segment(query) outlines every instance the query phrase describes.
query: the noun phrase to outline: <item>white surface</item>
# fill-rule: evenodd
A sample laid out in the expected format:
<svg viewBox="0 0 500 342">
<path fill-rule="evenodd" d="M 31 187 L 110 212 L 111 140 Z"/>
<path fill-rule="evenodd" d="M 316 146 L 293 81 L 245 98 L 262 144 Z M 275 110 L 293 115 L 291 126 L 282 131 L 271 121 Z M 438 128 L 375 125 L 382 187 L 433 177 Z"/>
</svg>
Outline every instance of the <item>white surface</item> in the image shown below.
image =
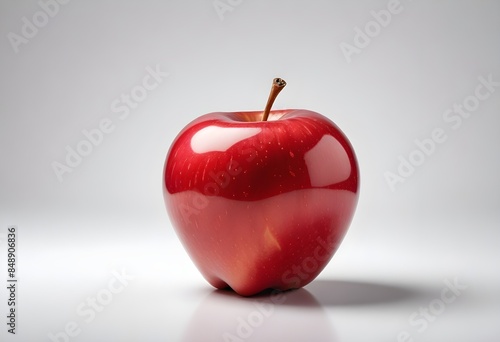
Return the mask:
<svg viewBox="0 0 500 342">
<path fill-rule="evenodd" d="M 496 341 L 500 335 L 498 320 L 500 312 L 499 276 L 497 269 L 500 254 L 496 245 L 500 234 L 489 236 L 497 241 L 484 242 L 484 234 L 495 222 L 484 221 L 466 236 L 469 243 L 442 236 L 430 242 L 423 236 L 409 245 L 393 234 L 363 242 L 348 236 L 338 253 L 320 276 L 304 289 L 285 293 L 277 304 L 269 293 L 250 298 L 243 298 L 228 292 L 213 290 L 201 277 L 174 236 L 166 232 L 162 225 L 142 227 L 118 220 L 113 224 L 127 228 L 125 233 L 112 239 L 96 234 L 85 234 L 90 225 L 53 221 L 50 227 L 34 222 L 24 222 L 20 228 L 18 336 L 6 336 L 6 341 L 49 341 L 48 334 L 61 332 L 69 322 L 77 322 L 80 331 L 71 341 L 140 341 L 222 341 L 225 333 L 237 336 L 241 320 L 256 322 L 253 331 L 245 341 L 367 341 L 398 341 L 398 334 L 405 330 L 417 341 L 453 340 L 458 341 Z M 107 299 L 101 292 L 109 288 L 109 281 L 115 277 L 113 271 L 131 277 L 121 291 L 112 295 L 110 303 L 97 301 L 103 311 L 92 310 L 87 298 Z M 423 329 L 420 314 L 412 324 L 409 317 L 430 306 L 429 312 L 437 318 Z M 459 296 L 448 291 L 445 297 L 452 300 L 442 309 L 439 302 L 448 283 L 458 283 Z M 455 228 L 466 231 L 473 222 L 455 222 Z M 82 232 L 79 237 L 65 231 L 69 225 Z M 160 232 L 153 238 L 144 232 L 155 227 Z M 386 228 L 373 224 L 371 228 L 380 232 Z M 39 228 L 39 233 L 29 234 L 25 230 Z M 63 233 L 42 233 L 45 228 Z M 473 245 L 482 243 L 480 254 Z M 265 303 L 260 311 L 254 302 Z M 95 318 L 90 319 L 89 310 L 95 312 Z M 434 224 L 433 229 L 442 228 L 443 224 Z M 104 231 L 110 228 L 106 225 L 98 225 Z"/>
<path fill-rule="evenodd" d="M 1 341 L 50 341 L 48 334 L 62 331 L 69 322 L 74 321 L 82 331 L 70 341 L 221 341 L 224 333 L 236 334 L 239 317 L 258 316 L 251 300 L 270 300 L 266 297 L 248 300 L 213 291 L 195 269 L 173 233 L 163 205 L 161 179 L 164 158 L 173 138 L 187 123 L 202 114 L 215 111 L 259 110 L 264 107 L 273 77 L 283 77 L 288 84 L 275 103 L 275 108 L 305 108 L 324 114 L 342 128 L 356 150 L 361 170 L 361 197 L 353 224 L 337 255 L 318 279 L 303 290 L 293 292 L 244 340 L 397 341 L 399 332 L 406 330 L 415 341 L 499 341 L 500 306 L 500 225 L 499 86 L 485 86 L 489 79 L 500 83 L 500 4 L 496 1 L 401 1 L 390 21 L 348 62 L 341 49 L 342 43 L 354 44 L 357 29 L 375 28 L 375 16 L 396 2 L 308 1 L 233 1 L 234 8 L 219 18 L 211 0 L 183 1 L 149 1 L 67 2 L 15 52 L 8 38 L 10 33 L 22 34 L 23 20 L 44 20 L 38 1 L 0 1 L 0 204 L 0 315 L 7 316 L 5 231 L 10 224 L 19 226 L 19 300 L 18 335 L 11 336 L 1 327 Z M 457 281 L 468 286 L 422 333 L 409 322 L 409 316 L 439 299 L 447 281 Z M 124 268 L 133 278 L 89 324 L 76 311 L 96 294 L 105 295 L 114 273 Z M 419 162 L 392 191 L 384 174 L 397 173 L 401 158 Z M 52 163 L 69 163 L 72 170 L 57 177 Z M 80 159 L 67 153 L 79 148 L 87 154 Z M 300 338 L 306 324 L 313 338 Z M 461 120 L 459 105 L 471 109 Z"/>
</svg>

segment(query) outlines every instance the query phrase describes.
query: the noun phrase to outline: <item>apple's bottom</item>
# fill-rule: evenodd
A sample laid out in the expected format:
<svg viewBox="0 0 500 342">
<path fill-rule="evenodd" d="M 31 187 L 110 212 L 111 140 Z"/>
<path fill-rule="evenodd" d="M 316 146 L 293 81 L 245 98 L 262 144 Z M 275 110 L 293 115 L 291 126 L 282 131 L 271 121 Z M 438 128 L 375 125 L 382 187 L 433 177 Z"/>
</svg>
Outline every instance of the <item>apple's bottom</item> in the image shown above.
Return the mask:
<svg viewBox="0 0 500 342">
<path fill-rule="evenodd" d="M 215 196 L 206 196 L 194 191 L 188 191 L 166 195 L 166 203 L 174 222 L 178 235 L 193 261 L 210 284 L 219 289 L 230 287 L 238 293 L 246 296 L 255 294 L 269 288 L 283 290 L 302 287 L 312 281 L 326 265 L 336 251 L 348 228 L 356 206 L 357 195 L 350 191 L 313 188 L 292 191 L 261 200 L 244 202 Z"/>
</svg>

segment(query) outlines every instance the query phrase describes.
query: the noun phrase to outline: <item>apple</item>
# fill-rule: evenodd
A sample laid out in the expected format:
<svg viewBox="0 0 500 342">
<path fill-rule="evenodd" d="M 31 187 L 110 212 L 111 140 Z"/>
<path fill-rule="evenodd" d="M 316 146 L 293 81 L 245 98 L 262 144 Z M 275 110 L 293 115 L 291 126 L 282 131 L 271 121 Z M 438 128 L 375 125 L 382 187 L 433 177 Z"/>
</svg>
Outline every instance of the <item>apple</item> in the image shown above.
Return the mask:
<svg viewBox="0 0 500 342">
<path fill-rule="evenodd" d="M 163 176 L 163 191 L 166 208 L 178 237 L 204 278 L 213 286 L 220 289 L 229 287 L 242 296 L 250 296 L 267 289 L 285 290 L 302 287 L 312 281 L 325 267 L 341 243 L 353 217 L 359 195 L 359 175 L 357 159 L 349 140 L 334 123 L 324 116 L 312 111 L 301 109 L 271 110 L 275 97 L 286 84 L 282 79 L 275 78 L 265 111 L 219 112 L 206 114 L 189 123 L 175 138 L 166 157 Z"/>
</svg>

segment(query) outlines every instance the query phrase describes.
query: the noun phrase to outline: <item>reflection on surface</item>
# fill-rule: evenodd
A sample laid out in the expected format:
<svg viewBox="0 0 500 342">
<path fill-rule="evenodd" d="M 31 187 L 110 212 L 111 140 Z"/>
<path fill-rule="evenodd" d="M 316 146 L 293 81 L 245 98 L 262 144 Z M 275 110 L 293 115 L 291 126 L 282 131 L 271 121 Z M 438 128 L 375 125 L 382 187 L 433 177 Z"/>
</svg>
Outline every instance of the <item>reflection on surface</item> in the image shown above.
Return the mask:
<svg viewBox="0 0 500 342">
<path fill-rule="evenodd" d="M 261 128 L 251 127 L 229 127 L 207 126 L 194 134 L 191 140 L 191 147 L 195 153 L 203 153 L 215 151 L 225 152 L 225 151 L 235 144 L 239 142 L 255 135 L 261 132 Z"/>
<path fill-rule="evenodd" d="M 331 324 L 326 313 L 313 295 L 305 289 L 300 289 L 278 293 L 269 292 L 251 297 L 241 297 L 231 291 L 219 290 L 213 291 L 203 300 L 193 316 L 189 325 L 186 330 L 183 341 L 257 341 L 261 342 L 272 341 L 336 341 Z"/>
</svg>

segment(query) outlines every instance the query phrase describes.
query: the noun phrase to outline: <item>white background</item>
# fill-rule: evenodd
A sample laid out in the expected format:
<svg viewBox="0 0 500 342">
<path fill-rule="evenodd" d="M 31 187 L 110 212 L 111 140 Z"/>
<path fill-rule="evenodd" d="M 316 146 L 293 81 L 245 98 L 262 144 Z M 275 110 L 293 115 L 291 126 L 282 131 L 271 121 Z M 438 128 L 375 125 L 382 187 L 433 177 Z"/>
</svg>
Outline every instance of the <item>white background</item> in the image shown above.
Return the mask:
<svg viewBox="0 0 500 342">
<path fill-rule="evenodd" d="M 39 2 L 0 0 L 0 270 L 0 317 L 7 316 L 6 232 L 10 224 L 18 226 L 18 323 L 16 336 L 7 333 L 6 318 L 0 319 L 2 341 L 47 341 L 74 321 L 78 332 L 70 341 L 223 341 L 224 332 L 236 335 L 240 318 L 264 317 L 244 340 L 275 341 L 397 341 L 402 330 L 416 341 L 497 341 L 500 337 L 500 272 L 500 190 L 499 124 L 500 87 L 495 86 L 487 99 L 479 100 L 457 129 L 443 119 L 444 112 L 473 99 L 480 76 L 500 83 L 500 3 L 496 1 L 401 1 L 383 28 L 372 15 L 388 8 L 389 1 L 298 1 L 232 0 L 231 10 L 219 16 L 211 0 L 183 1 L 70 1 L 44 17 Z M 260 110 L 264 106 L 273 77 L 282 77 L 289 82 L 273 108 L 305 108 L 325 114 L 341 127 L 355 148 L 361 169 L 361 197 L 352 227 L 337 254 L 318 279 L 305 289 L 286 294 L 285 303 L 268 307 L 268 318 L 251 301 L 270 301 L 268 295 L 248 300 L 212 290 L 195 269 L 173 231 L 164 208 L 161 185 L 164 158 L 178 131 L 197 116 L 214 111 Z M 103 119 L 112 122 L 114 129 L 59 182 L 51 164 L 65 162 L 68 147 L 74 148 L 85 139 L 82 130 L 95 130 Z M 418 152 L 415 142 L 430 138 L 437 128 L 447 136 L 403 181 L 390 188 L 385 173 L 397 173 L 400 160 Z M 141 85 L 149 67 L 169 74 L 123 119 L 111 108 L 114 101 Z M 132 277 L 88 323 L 76 310 L 107 288 L 116 271 Z M 374 30 L 363 48 L 346 57 L 341 44 L 355 45 L 355 37 L 366 28 Z M 446 281 L 462 284 L 464 288 L 453 302 L 439 306 Z M 411 314 L 429 306 L 434 315 L 425 328 L 408 320 Z M 23 36 L 23 26 L 38 20 L 40 28 L 17 47 L 12 41 L 13 34 Z"/>
</svg>

